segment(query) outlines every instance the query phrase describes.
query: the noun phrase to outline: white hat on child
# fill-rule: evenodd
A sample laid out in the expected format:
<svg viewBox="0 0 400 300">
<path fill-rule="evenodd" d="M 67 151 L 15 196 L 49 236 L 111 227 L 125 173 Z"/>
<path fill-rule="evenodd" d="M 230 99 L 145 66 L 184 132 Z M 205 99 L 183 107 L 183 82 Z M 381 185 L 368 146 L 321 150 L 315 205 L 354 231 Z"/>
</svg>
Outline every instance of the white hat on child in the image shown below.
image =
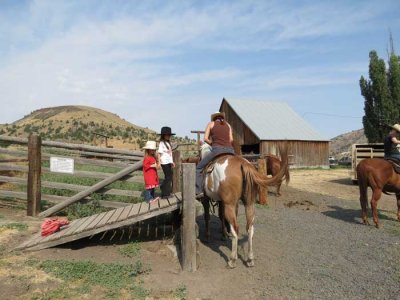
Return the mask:
<svg viewBox="0 0 400 300">
<path fill-rule="evenodd" d="M 157 149 L 156 142 L 154 141 L 147 141 L 145 145 L 142 149 L 155 150 Z"/>
</svg>

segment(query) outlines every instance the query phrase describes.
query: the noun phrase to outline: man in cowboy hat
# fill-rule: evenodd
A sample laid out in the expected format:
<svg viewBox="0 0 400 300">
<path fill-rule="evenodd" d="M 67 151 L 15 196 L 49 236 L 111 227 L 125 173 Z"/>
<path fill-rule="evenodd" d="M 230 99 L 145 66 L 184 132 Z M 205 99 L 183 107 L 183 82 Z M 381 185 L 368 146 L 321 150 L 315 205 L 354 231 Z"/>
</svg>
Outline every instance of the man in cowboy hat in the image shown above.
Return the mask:
<svg viewBox="0 0 400 300">
<path fill-rule="evenodd" d="M 204 137 L 204 141 L 212 146 L 212 149 L 210 153 L 200 161 L 196 168 L 196 198 L 200 199 L 204 197 L 203 190 L 203 168 L 213 160 L 217 156 L 225 153 L 234 154 L 234 150 L 232 146 L 233 140 L 232 128 L 225 120 L 225 113 L 221 112 L 217 112 L 211 115 L 211 122 L 207 126 Z"/>
<path fill-rule="evenodd" d="M 396 125 L 391 126 L 391 130 L 388 136 L 385 137 L 384 142 L 384 158 L 392 158 L 400 162 L 400 152 L 398 147 L 397 147 L 400 143 L 400 142 L 397 138 L 400 131 L 400 125 L 398 124 L 394 124 Z"/>
</svg>

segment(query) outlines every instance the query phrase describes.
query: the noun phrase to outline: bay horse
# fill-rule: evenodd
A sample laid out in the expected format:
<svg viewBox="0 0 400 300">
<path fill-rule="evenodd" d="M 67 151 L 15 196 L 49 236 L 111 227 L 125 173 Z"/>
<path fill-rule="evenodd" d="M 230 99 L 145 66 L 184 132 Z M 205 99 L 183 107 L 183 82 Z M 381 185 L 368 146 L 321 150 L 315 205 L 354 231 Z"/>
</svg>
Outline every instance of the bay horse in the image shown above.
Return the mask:
<svg viewBox="0 0 400 300">
<path fill-rule="evenodd" d="M 210 172 L 206 172 L 204 182 L 204 187 L 205 195 L 211 199 L 220 202 L 224 219 L 229 223 L 230 230 L 232 237 L 232 243 L 231 256 L 228 262 L 228 266 L 232 268 L 236 267 L 239 226 L 237 220 L 238 207 L 240 198 L 245 208 L 246 220 L 246 228 L 248 235 L 248 258 L 246 263 L 248 267 L 254 267 L 253 243 L 255 208 L 256 198 L 260 192 L 260 188 L 267 188 L 267 185 L 275 184 L 284 178 L 288 164 L 287 143 L 280 151 L 283 163 L 282 168 L 276 176 L 269 178 L 265 175 L 260 174 L 250 162 L 240 156 L 228 154 L 219 156 L 213 160 L 213 167 Z M 209 236 L 209 215 L 207 219 L 207 210 L 205 206 L 206 236 Z M 207 152 L 208 150 L 206 146 L 202 148 L 202 152 Z"/>
<path fill-rule="evenodd" d="M 268 154 L 264 157 L 266 158 L 267 168 L 267 175 L 269 175 L 276 176 L 279 172 L 281 168 L 281 161 L 279 157 L 275 155 L 271 154 Z M 281 195 L 280 191 L 283 180 L 281 180 L 277 182 L 276 187 L 276 196 L 281 196 Z M 286 168 L 285 177 L 286 184 L 288 184 L 290 180 L 290 177 L 289 168 Z"/>
<path fill-rule="evenodd" d="M 372 190 L 371 207 L 374 222 L 376 227 L 379 228 L 379 222 L 377 208 L 377 204 L 382 194 L 382 192 L 386 194 L 393 193 L 396 195 L 398 209 L 397 214 L 398 219 L 400 222 L 400 174 L 396 173 L 392 165 L 389 161 L 379 158 L 369 158 L 361 161 L 357 166 L 357 175 L 360 194 L 360 202 L 362 211 L 361 216 L 363 224 L 369 225 L 367 209 L 368 203 L 368 199 L 367 190 L 370 186 Z"/>
</svg>

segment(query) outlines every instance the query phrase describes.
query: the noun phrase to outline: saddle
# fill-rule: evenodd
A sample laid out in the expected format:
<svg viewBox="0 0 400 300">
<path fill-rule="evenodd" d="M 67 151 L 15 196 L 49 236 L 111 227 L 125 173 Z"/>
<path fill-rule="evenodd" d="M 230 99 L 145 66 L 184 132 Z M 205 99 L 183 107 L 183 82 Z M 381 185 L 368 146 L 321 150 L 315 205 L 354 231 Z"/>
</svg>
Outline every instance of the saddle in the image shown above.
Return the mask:
<svg viewBox="0 0 400 300">
<path fill-rule="evenodd" d="M 221 153 L 216 156 L 205 166 L 203 170 L 204 174 L 208 174 L 212 172 L 214 170 L 215 164 L 218 160 L 220 158 L 223 156 L 229 155 L 231 156 L 235 155 L 235 154 L 228 152 L 224 153 Z"/>
<path fill-rule="evenodd" d="M 390 163 L 392 164 L 393 168 L 396 173 L 400 174 L 400 160 L 394 158 L 390 158 L 390 157 L 388 158 L 383 158 L 386 160 Z"/>
</svg>

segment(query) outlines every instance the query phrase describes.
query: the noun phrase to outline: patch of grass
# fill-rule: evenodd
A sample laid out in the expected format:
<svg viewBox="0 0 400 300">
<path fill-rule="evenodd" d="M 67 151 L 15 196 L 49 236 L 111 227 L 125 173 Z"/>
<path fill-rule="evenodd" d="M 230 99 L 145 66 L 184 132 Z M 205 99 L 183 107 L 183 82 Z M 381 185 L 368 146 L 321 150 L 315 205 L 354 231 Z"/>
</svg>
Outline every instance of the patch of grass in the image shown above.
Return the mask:
<svg viewBox="0 0 400 300">
<path fill-rule="evenodd" d="M 0 228 L 7 229 L 15 229 L 19 231 L 23 231 L 27 230 L 28 226 L 26 224 L 22 223 L 8 223 L 10 224 L 6 224 L 0 225 Z"/>
<path fill-rule="evenodd" d="M 134 264 L 101 263 L 101 264 L 89 261 L 73 261 L 57 260 L 55 261 L 47 260 L 42 262 L 39 266 L 42 270 L 55 276 L 65 281 L 81 281 L 86 284 L 100 286 L 112 290 L 116 290 L 131 287 L 134 278 L 149 271 L 139 260 Z"/>
<path fill-rule="evenodd" d="M 5 217 L 2 215 L 0 215 L 0 219 L 3 219 Z"/>
<path fill-rule="evenodd" d="M 84 204 L 86 203 L 75 203 L 66 208 L 63 212 L 70 220 L 78 219 L 100 213 L 110 210 L 110 208 L 106 208 L 101 206 L 98 201 L 91 201 L 91 202 Z"/>
<path fill-rule="evenodd" d="M 135 241 L 133 241 L 119 248 L 118 252 L 122 255 L 130 258 L 139 256 L 140 255 L 141 245 L 139 242 Z"/>
<path fill-rule="evenodd" d="M 181 284 L 175 289 L 173 293 L 175 297 L 176 297 L 181 300 L 186 300 L 187 298 L 187 289 L 185 285 L 183 284 Z"/>
<path fill-rule="evenodd" d="M 256 204 L 256 208 L 267 209 L 271 208 L 270 207 L 268 204 L 264 205 L 257 203 Z"/>
<path fill-rule="evenodd" d="M 76 287 L 72 287 L 66 283 L 62 284 L 55 289 L 48 292 L 47 291 L 45 295 L 35 295 L 30 299 L 34 300 L 35 299 L 39 300 L 66 299 L 75 299 L 79 298 L 79 296 L 90 294 L 92 290 L 90 286 L 84 285 Z"/>
<path fill-rule="evenodd" d="M 6 246 L 2 244 L 1 246 L 0 244 L 0 257 L 1 257 L 5 254 L 6 250 Z"/>
<path fill-rule="evenodd" d="M 149 290 L 144 288 L 141 284 L 135 284 L 130 288 L 130 292 L 133 299 L 146 299 L 146 297 L 150 295 L 150 291 Z"/>
</svg>

